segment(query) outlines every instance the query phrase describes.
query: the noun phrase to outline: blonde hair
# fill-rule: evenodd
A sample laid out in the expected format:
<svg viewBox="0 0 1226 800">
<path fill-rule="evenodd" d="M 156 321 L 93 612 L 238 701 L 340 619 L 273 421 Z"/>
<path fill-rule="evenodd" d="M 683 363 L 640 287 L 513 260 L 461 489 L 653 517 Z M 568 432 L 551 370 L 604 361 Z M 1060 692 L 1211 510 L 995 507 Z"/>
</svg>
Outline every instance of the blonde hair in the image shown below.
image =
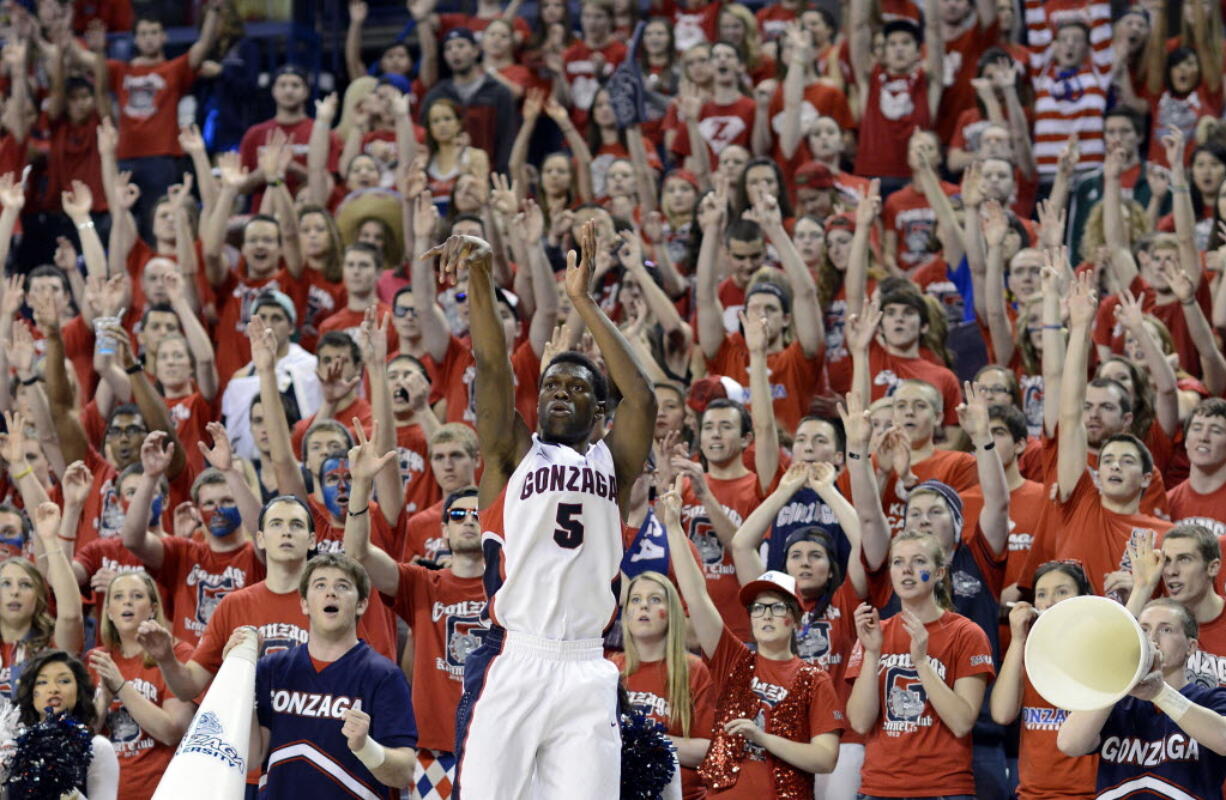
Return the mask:
<svg viewBox="0 0 1226 800">
<path fill-rule="evenodd" d="M 952 593 L 952 583 L 944 550 L 934 534 L 911 531 L 906 531 L 897 535 L 891 543 L 890 548 L 891 553 L 900 543 L 909 541 L 918 542 L 925 546 L 932 561 L 934 570 L 945 568 L 945 573 L 942 578 L 933 584 L 933 592 L 935 600 L 938 606 L 946 610 L 953 610 Z M 924 493 L 931 494 L 944 500 L 943 496 L 932 490 L 922 489 L 911 493 L 911 497 Z"/>
<path fill-rule="evenodd" d="M 747 7 L 739 3 L 734 2 L 726 5 L 720 10 L 720 14 L 731 14 L 741 23 L 744 30 L 743 44 L 740 48 L 746 70 L 752 70 L 757 68 L 761 61 L 761 44 L 757 19 L 754 13 Z"/>
<path fill-rule="evenodd" d="M 1103 220 L 1103 201 L 1098 201 L 1091 208 L 1083 230 L 1079 251 L 1083 261 L 1093 262 L 1097 248 L 1106 244 Z M 1122 199 L 1122 205 L 1127 213 L 1122 223 L 1128 244 L 1133 244 L 1142 236 L 1150 231 L 1148 217 L 1143 206 L 1133 199 Z"/>
<path fill-rule="evenodd" d="M 343 142 L 354 124 L 354 118 L 358 104 L 377 87 L 377 79 L 371 76 L 361 76 L 350 82 L 343 96 L 340 118 L 334 130 L 338 138 Z"/>
<path fill-rule="evenodd" d="M 646 571 L 634 577 L 627 590 L 627 599 L 638 582 L 648 580 L 660 586 L 665 593 L 668 616 L 668 628 L 666 636 L 665 657 L 667 677 L 666 685 L 670 724 L 680 729 L 683 737 L 689 737 L 692 720 L 692 699 L 690 695 L 690 686 L 685 615 L 677 589 L 665 575 L 652 571 Z M 622 623 L 625 663 L 621 674 L 627 678 L 637 671 L 641 662 L 639 653 L 633 637 L 629 631 L 624 613 Z"/>
<path fill-rule="evenodd" d="M 105 592 L 108 605 L 113 593 L 113 587 L 118 580 L 135 577 L 141 580 L 153 606 L 153 618 L 165 628 L 169 628 L 160 594 L 155 582 L 149 573 L 141 569 L 139 570 L 116 573 L 108 583 Z M 100 641 L 111 651 L 121 647 L 121 638 L 106 609 L 104 607 L 99 628 Z M 157 664 L 146 651 L 143 660 L 145 667 L 152 667 Z"/>
</svg>

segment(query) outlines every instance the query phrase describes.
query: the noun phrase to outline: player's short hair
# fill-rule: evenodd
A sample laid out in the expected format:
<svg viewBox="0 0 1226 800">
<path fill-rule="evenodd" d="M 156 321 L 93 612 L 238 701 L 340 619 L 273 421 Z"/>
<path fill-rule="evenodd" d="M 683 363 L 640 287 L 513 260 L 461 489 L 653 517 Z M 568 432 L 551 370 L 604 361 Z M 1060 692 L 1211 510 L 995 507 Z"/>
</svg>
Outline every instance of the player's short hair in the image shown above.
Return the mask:
<svg viewBox="0 0 1226 800">
<path fill-rule="evenodd" d="M 357 241 L 345 246 L 343 253 L 347 253 L 351 251 L 362 253 L 371 257 L 377 270 L 382 268 L 384 263 L 383 253 L 380 249 L 367 242 Z"/>
<path fill-rule="evenodd" d="M 751 220 L 737 218 L 728 224 L 725 229 L 723 241 L 726 247 L 733 240 L 746 242 L 765 241 L 765 236 L 760 226 Z"/>
<path fill-rule="evenodd" d="M 1146 610 L 1156 607 L 1169 609 L 1175 611 L 1180 618 L 1183 632 L 1188 639 L 1198 639 L 1199 627 L 1194 615 L 1181 603 L 1170 598 L 1159 598 L 1150 601 L 1143 607 L 1142 614 Z"/>
<path fill-rule="evenodd" d="M 190 491 L 190 495 L 193 503 L 199 504 L 199 495 L 202 488 L 208 485 L 228 485 L 224 473 L 213 467 L 208 467 L 199 474 L 192 484 Z"/>
<path fill-rule="evenodd" d="M 997 404 L 989 407 L 988 411 L 989 421 L 998 420 L 1004 424 L 1015 442 L 1028 440 L 1029 432 L 1027 422 L 1024 414 L 1018 409 L 1011 405 Z"/>
<path fill-rule="evenodd" d="M 907 378 L 899 381 L 890 394 L 895 396 L 898 391 L 906 387 L 914 387 L 922 389 L 929 398 L 935 416 L 938 421 L 944 416 L 944 398 L 940 391 L 932 384 L 924 380 L 912 378 Z"/>
<path fill-rule="evenodd" d="M 567 363 L 576 364 L 587 369 L 592 376 L 592 388 L 597 400 L 601 403 L 607 402 L 609 394 L 608 383 L 603 373 L 589 357 L 577 351 L 569 350 L 558 353 L 553 357 L 542 373 L 542 377 L 546 374 L 556 365 L 560 363 Z"/>
<path fill-rule="evenodd" d="M 828 418 L 816 415 L 806 415 L 797 423 L 797 431 L 804 423 L 814 422 L 826 424 L 831 428 L 835 441 L 836 450 L 839 452 L 845 452 L 846 448 L 846 433 L 841 419 Z"/>
<path fill-rule="evenodd" d="M 1101 377 L 1096 377 L 1088 383 L 1088 387 L 1099 388 L 1110 388 L 1115 390 L 1119 398 L 1122 413 L 1131 413 L 1134 405 L 1130 394 L 1123 384 L 1113 378 Z"/>
<path fill-rule="evenodd" d="M 1082 565 L 1072 561 L 1050 561 L 1042 564 L 1035 571 L 1031 587 L 1037 586 L 1038 581 L 1047 574 L 1054 572 L 1060 572 L 1073 580 L 1077 588 L 1078 595 L 1093 595 L 1094 591 Z"/>
<path fill-rule="evenodd" d="M 887 293 L 880 300 L 880 308 L 883 312 L 888 305 L 902 305 L 914 309 L 919 315 L 922 325 L 929 325 L 929 310 L 921 295 L 915 291 L 902 290 Z"/>
<path fill-rule="evenodd" d="M 702 412 L 698 421 L 698 426 L 701 431 L 705 417 L 711 410 L 732 408 L 737 410 L 740 421 L 740 434 L 743 438 L 752 431 L 752 417 L 744 405 L 734 400 L 725 397 L 712 399 Z"/>
<path fill-rule="evenodd" d="M 272 506 L 281 503 L 292 503 L 300 507 L 306 514 L 308 530 L 313 536 L 316 531 L 314 516 L 310 508 L 307 503 L 297 496 L 292 494 L 280 494 L 267 501 L 262 507 L 258 521 L 258 529 L 263 530 L 266 517 L 269 510 Z"/>
<path fill-rule="evenodd" d="M 1123 442 L 1132 445 L 1137 449 L 1141 463 L 1143 475 L 1153 473 L 1154 463 L 1152 455 L 1148 447 L 1137 437 L 1130 433 L 1119 433 L 1108 437 L 1101 443 L 1099 450 L 1100 454 L 1111 444 L 1118 442 Z"/>
<path fill-rule="evenodd" d="M 1215 560 L 1220 560 L 1222 556 L 1220 542 L 1217 536 L 1207 527 L 1201 524 L 1184 522 L 1176 525 L 1165 533 L 1163 541 L 1174 539 L 1190 539 L 1195 542 L 1197 551 L 1206 565 Z"/>
<path fill-rule="evenodd" d="M 451 493 L 444 499 L 442 512 L 446 514 L 457 501 L 470 497 L 477 497 L 479 493 L 477 487 L 473 486 L 469 486 L 457 490 Z"/>
<path fill-rule="evenodd" d="M 341 434 L 346 442 L 346 452 L 354 446 L 353 437 L 349 430 L 339 421 L 332 419 L 327 419 L 314 422 L 303 435 L 301 446 L 301 457 L 305 464 L 310 439 L 318 432 L 329 431 Z"/>
<path fill-rule="evenodd" d="M 327 347 L 342 349 L 348 349 L 355 367 L 361 368 L 363 364 L 361 349 L 351 336 L 347 332 L 334 330 L 325 332 L 320 337 L 316 349 L 317 354 Z"/>
<path fill-rule="evenodd" d="M 334 568 L 347 575 L 353 583 L 358 593 L 359 601 L 369 598 L 371 587 L 369 575 L 361 564 L 346 554 L 337 552 L 315 554 L 307 563 L 298 586 L 300 597 L 306 598 L 313 573 L 319 569 L 328 568 Z"/>
<path fill-rule="evenodd" d="M 436 446 L 451 443 L 456 443 L 462 446 L 470 457 L 476 459 L 479 453 L 479 442 L 473 429 L 462 423 L 455 422 L 441 425 L 430 438 L 429 449 L 432 453 Z"/>
</svg>

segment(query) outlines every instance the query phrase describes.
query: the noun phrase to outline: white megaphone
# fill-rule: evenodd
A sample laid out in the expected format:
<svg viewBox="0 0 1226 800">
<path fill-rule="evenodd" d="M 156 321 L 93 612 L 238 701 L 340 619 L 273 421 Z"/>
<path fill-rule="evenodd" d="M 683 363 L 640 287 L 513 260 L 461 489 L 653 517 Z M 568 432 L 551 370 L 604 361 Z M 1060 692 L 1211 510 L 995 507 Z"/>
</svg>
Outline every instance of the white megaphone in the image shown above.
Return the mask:
<svg viewBox="0 0 1226 800">
<path fill-rule="evenodd" d="M 240 800 L 244 795 L 253 706 L 256 663 L 258 659 L 257 633 L 252 628 L 246 637 L 230 650 L 158 785 L 153 800 L 178 800 L 189 797 L 195 800 Z"/>
<path fill-rule="evenodd" d="M 1151 646 L 1137 621 L 1123 605 L 1104 597 L 1087 595 L 1069 598 L 1044 611 L 1034 622 L 1027 638 L 1024 655 L 1027 677 L 1041 696 L 1054 706 L 1071 711 L 1091 711 L 1110 707 L 1127 695 L 1150 668 Z"/>
</svg>

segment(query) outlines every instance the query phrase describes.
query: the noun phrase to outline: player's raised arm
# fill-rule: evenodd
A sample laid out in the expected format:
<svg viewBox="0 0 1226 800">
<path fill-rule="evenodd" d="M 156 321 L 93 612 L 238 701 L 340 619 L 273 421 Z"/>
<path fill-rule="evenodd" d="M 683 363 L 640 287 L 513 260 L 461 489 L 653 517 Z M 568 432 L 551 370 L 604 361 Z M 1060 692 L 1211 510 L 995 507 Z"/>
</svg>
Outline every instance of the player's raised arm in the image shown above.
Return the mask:
<svg viewBox="0 0 1226 800">
<path fill-rule="evenodd" d="M 652 445 L 657 407 L 653 385 L 629 344 L 619 330 L 598 305 L 592 293 L 592 284 L 597 243 L 595 221 L 588 221 L 580 231 L 581 259 L 572 251 L 568 253 L 565 288 L 575 310 L 593 336 L 612 379 L 622 398 L 617 408 L 616 420 L 608 439 L 614 462 L 619 489 L 619 504 L 624 518 L 628 506 L 632 486 L 640 473 Z"/>
<path fill-rule="evenodd" d="M 483 508 L 495 500 L 531 444 L 531 433 L 514 408 L 514 378 L 509 357 L 510 350 L 497 311 L 492 271 L 492 251 L 488 243 L 478 237 L 453 235 L 443 244 L 424 253 L 423 259 L 439 255 L 443 273 L 454 275 L 462 263 L 468 270 L 469 321 L 473 355 L 479 379 L 476 388 L 476 426 L 484 467 L 480 483 L 480 504 Z"/>
</svg>

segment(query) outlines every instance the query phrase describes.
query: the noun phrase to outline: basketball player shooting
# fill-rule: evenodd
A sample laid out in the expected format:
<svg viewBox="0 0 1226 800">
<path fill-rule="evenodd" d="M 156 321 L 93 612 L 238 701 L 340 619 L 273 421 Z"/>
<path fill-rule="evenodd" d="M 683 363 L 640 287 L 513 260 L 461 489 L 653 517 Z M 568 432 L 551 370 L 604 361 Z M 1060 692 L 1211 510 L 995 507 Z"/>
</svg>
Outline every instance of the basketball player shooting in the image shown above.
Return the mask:
<svg viewBox="0 0 1226 800">
<path fill-rule="evenodd" d="M 568 351 L 553 357 L 541 376 L 538 403 L 539 432 L 533 434 L 515 410 L 515 384 L 503 330 L 497 315 L 489 244 L 472 236 L 453 236 L 425 256 L 440 255 L 446 274 L 467 268 L 472 347 L 477 370 L 476 423 L 484 466 L 479 488 L 490 631 L 465 665 L 465 693 L 458 710 L 456 795 L 466 800 L 563 799 L 606 798 L 619 787 L 620 765 L 616 667 L 602 657 L 602 633 L 614 618 L 622 546 L 621 525 L 629 505 L 630 492 L 650 450 L 657 409 L 652 385 L 623 336 L 593 299 L 592 286 L 597 243 L 594 224 L 588 222 L 580 232 L 581 256 L 568 252 L 565 290 L 594 340 L 621 397 L 612 431 L 598 443 L 591 442 L 597 421 L 609 417 L 609 387 L 600 369 L 584 354 Z"/>
</svg>

